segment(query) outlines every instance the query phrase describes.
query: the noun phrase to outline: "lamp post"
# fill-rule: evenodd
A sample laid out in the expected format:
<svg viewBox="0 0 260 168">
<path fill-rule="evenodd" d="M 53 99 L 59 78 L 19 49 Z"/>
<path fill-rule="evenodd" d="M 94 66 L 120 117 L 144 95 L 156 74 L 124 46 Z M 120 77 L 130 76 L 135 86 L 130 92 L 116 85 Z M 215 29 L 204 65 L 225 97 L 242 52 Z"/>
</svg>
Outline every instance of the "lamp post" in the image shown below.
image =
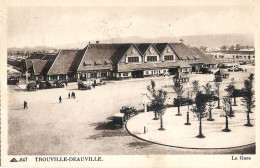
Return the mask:
<svg viewBox="0 0 260 168">
<path fill-rule="evenodd" d="M 187 122 L 183 125 L 191 125 L 191 123 L 189 121 L 189 104 L 188 104 L 187 117 Z M 188 99 L 189 97 L 189 90 L 188 92 Z"/>
</svg>

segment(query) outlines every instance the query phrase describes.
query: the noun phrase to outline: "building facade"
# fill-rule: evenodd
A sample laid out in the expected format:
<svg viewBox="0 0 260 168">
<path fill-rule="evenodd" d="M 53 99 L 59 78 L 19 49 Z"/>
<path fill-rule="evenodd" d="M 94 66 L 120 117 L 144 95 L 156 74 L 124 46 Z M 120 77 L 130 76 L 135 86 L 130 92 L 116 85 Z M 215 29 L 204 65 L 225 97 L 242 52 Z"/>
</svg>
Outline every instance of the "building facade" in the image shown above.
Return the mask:
<svg viewBox="0 0 260 168">
<path fill-rule="evenodd" d="M 78 50 L 62 50 L 55 54 L 47 54 L 37 59 L 27 58 L 25 61 L 25 69 L 30 72 L 32 77 L 36 80 L 65 80 L 69 81 L 86 80 L 95 78 L 112 79 L 137 78 L 150 76 L 173 75 L 179 73 L 188 73 L 197 72 L 201 66 L 212 68 L 215 68 L 216 63 L 210 56 L 203 53 L 197 48 L 190 48 L 182 43 L 136 43 L 112 44 L 90 43 L 85 48 Z"/>
</svg>

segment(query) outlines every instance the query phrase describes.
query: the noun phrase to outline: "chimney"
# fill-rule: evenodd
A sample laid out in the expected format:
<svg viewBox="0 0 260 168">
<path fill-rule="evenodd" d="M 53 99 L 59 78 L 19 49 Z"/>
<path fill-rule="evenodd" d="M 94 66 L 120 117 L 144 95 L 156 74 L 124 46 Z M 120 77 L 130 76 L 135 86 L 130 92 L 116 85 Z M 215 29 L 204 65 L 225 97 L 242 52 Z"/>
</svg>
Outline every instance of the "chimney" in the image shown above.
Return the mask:
<svg viewBox="0 0 260 168">
<path fill-rule="evenodd" d="M 96 41 L 96 44 L 99 44 L 99 41 Z"/>
</svg>

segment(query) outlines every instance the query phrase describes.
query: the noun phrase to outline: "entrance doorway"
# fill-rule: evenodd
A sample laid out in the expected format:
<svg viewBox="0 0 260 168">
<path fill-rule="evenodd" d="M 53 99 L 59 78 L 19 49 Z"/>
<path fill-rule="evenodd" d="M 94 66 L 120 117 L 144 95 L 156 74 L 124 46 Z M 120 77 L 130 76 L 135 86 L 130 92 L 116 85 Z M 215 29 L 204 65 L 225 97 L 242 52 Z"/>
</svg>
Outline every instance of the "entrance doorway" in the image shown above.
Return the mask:
<svg viewBox="0 0 260 168">
<path fill-rule="evenodd" d="M 170 67 L 169 72 L 170 75 L 174 75 L 178 73 L 178 68 L 171 68 Z"/>
</svg>

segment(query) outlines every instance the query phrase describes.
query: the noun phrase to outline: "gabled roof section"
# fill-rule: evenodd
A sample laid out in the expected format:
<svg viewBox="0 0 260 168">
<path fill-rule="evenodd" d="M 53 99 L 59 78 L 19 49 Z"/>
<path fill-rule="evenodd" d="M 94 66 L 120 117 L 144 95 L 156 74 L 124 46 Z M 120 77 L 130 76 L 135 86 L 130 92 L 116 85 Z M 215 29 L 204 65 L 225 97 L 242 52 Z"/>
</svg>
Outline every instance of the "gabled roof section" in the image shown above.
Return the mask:
<svg viewBox="0 0 260 168">
<path fill-rule="evenodd" d="M 161 55 L 162 53 L 168 44 L 169 43 L 155 43 L 154 45 L 159 52 Z"/>
<path fill-rule="evenodd" d="M 84 55 L 80 63 L 78 70 L 79 71 L 95 70 L 99 68 L 102 69 L 112 69 L 113 64 L 115 66 L 127 51 L 130 48 L 131 44 L 102 44 L 98 43 L 100 44 L 89 44 L 86 48 L 85 54 Z"/>
<path fill-rule="evenodd" d="M 32 60 L 34 59 L 25 59 L 25 63 L 24 61 L 25 65 L 25 69 L 27 70 L 31 68 L 32 66 Z"/>
<path fill-rule="evenodd" d="M 152 43 L 135 43 L 136 46 L 143 55 L 144 55 L 147 50 L 151 44 Z"/>
<path fill-rule="evenodd" d="M 201 59 L 199 55 L 191 49 L 184 44 L 182 43 L 172 43 L 169 45 L 171 45 L 173 49 L 182 61 L 183 60 L 194 60 L 193 62 L 195 61 L 196 62 L 200 60 Z"/>
<path fill-rule="evenodd" d="M 66 74 L 73 71 L 77 70 L 77 67 L 80 61 L 83 56 L 84 52 L 84 50 L 61 50 L 54 61 L 53 64 L 47 74 L 49 75 Z"/>
<path fill-rule="evenodd" d="M 204 60 L 206 64 L 216 64 L 216 62 L 213 57 L 212 55 L 206 54 L 199 49 L 200 48 L 195 47 L 191 47 L 191 49 L 195 52 Z"/>
<path fill-rule="evenodd" d="M 38 75 L 42 74 L 42 72 L 44 68 L 45 67 L 47 62 L 49 61 L 45 60 L 34 59 L 33 61 L 32 59 L 32 65 L 34 69 L 34 75 Z"/>
</svg>

